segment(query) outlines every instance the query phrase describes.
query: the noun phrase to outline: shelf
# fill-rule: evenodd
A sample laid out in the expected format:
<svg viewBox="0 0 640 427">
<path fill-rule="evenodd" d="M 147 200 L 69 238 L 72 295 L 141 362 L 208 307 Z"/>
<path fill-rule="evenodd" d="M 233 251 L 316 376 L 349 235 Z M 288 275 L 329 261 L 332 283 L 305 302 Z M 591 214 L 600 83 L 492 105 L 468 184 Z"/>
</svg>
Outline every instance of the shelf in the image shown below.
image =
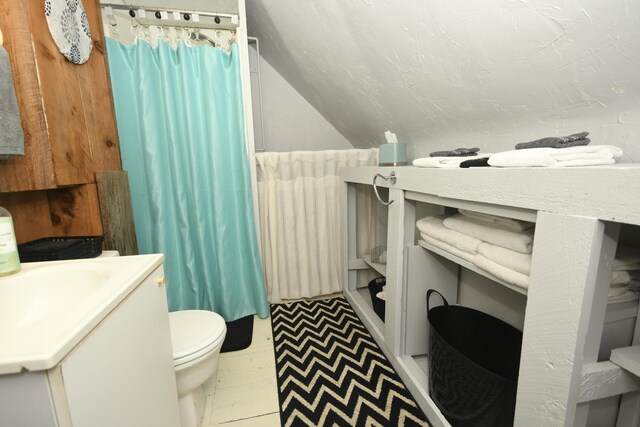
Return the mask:
<svg viewBox="0 0 640 427">
<path fill-rule="evenodd" d="M 527 296 L 527 290 L 507 282 L 494 276 L 488 272 L 469 262 L 448 252 L 434 246 L 424 241 L 419 240 L 418 245 L 447 259 L 463 267 L 475 272 L 492 280 L 514 291 Z"/>
<path fill-rule="evenodd" d="M 371 259 L 370 255 L 364 255 L 362 259 L 367 264 L 372 268 L 382 275 L 386 277 L 386 264 L 376 263 L 371 261 Z"/>
<path fill-rule="evenodd" d="M 640 376 L 640 344 L 635 346 L 620 348 L 612 350 L 610 360 L 617 365 L 636 376 Z"/>
</svg>

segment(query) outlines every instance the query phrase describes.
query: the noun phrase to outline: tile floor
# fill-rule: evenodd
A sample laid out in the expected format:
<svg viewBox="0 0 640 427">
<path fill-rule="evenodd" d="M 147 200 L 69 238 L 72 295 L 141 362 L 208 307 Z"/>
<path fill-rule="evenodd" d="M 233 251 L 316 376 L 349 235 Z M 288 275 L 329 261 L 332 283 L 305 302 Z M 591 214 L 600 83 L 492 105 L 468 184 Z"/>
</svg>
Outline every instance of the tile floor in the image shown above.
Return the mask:
<svg viewBox="0 0 640 427">
<path fill-rule="evenodd" d="M 254 320 L 254 327 L 252 343 L 247 349 L 221 354 L 219 362 L 217 380 L 205 383 L 206 405 L 202 427 L 224 426 L 229 427 L 280 427 L 280 420 L 273 341 L 270 318 L 261 319 L 256 316 Z"/>
</svg>

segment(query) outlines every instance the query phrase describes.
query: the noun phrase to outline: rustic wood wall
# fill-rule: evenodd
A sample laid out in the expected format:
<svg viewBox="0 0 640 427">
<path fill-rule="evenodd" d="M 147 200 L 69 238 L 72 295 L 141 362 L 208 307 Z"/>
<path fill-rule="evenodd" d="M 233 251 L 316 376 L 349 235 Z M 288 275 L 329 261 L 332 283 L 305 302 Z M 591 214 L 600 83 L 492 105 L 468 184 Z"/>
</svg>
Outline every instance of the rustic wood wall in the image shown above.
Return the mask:
<svg viewBox="0 0 640 427">
<path fill-rule="evenodd" d="M 83 2 L 89 20 L 94 46 L 90 60 L 82 65 L 75 65 L 66 60 L 58 50 L 49 32 L 44 13 L 44 2 L 40 0 L 0 1 L 0 27 L 3 31 L 5 46 L 10 58 L 25 137 L 25 156 L 6 161 L 0 161 L 0 205 L 8 209 L 13 215 L 18 243 L 48 236 L 81 235 L 103 235 L 103 226 L 95 174 L 104 170 L 122 170 L 111 93 L 98 0 L 87 0 Z"/>
</svg>

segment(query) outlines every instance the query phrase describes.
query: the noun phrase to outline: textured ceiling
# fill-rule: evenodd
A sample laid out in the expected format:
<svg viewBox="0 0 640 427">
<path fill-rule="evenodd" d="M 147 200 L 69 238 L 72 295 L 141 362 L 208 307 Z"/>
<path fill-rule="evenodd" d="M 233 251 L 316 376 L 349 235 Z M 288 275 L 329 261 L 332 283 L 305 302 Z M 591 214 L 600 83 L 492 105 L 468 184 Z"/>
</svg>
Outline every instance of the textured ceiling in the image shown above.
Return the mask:
<svg viewBox="0 0 640 427">
<path fill-rule="evenodd" d="M 588 130 L 602 141 L 610 143 L 614 136 L 620 147 L 640 135 L 640 1 L 616 1 L 473 0 L 338 0 L 312 1 L 284 0 L 247 0 L 248 34 L 259 37 L 262 56 L 341 133 L 356 147 L 376 146 L 384 142 L 383 132 L 388 129 L 397 133 L 400 142 L 407 142 L 415 155 L 454 145 L 486 145 L 491 149 L 506 148 L 529 138 Z"/>
</svg>

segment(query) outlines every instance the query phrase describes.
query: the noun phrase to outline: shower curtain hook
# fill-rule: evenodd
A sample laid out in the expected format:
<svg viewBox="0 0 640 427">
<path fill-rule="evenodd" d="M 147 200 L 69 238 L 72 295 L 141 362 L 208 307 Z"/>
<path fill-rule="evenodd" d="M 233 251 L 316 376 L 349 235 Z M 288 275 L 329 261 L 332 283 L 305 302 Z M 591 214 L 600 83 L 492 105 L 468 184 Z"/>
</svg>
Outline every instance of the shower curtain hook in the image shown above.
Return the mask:
<svg viewBox="0 0 640 427">
<path fill-rule="evenodd" d="M 135 43 L 139 40 L 140 30 L 139 25 L 136 23 L 132 23 L 130 27 L 130 31 L 134 38 L 134 43 Z"/>
<path fill-rule="evenodd" d="M 143 40 L 149 43 L 151 43 L 151 38 L 150 27 L 147 25 L 143 25 L 142 28 L 142 34 Z"/>
<path fill-rule="evenodd" d="M 175 27 L 169 27 L 168 34 L 169 39 L 170 37 L 171 42 L 171 46 L 176 49 L 177 49 L 178 45 L 178 41 L 177 30 Z"/>
</svg>

